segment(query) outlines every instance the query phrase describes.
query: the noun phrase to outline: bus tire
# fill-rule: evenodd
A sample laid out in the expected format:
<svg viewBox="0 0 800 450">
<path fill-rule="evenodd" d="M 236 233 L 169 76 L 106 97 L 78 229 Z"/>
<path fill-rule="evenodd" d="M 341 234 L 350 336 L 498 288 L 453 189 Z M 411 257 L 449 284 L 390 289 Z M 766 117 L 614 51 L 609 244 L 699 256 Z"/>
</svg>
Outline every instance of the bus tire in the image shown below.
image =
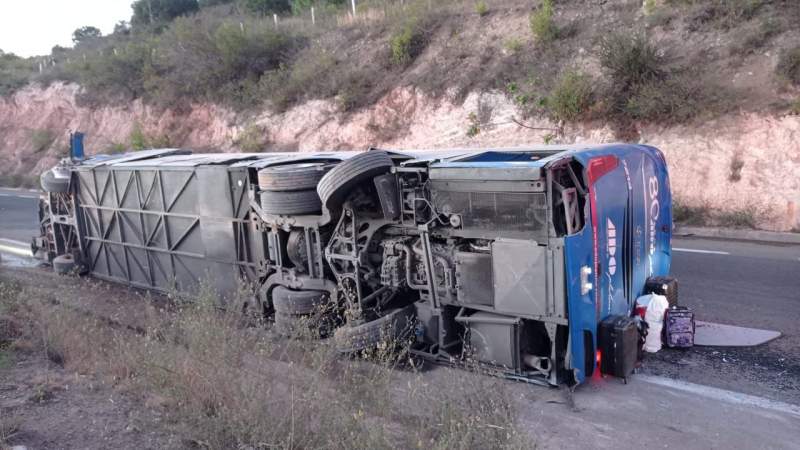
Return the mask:
<svg viewBox="0 0 800 450">
<path fill-rule="evenodd" d="M 341 353 L 354 353 L 376 347 L 381 344 L 394 345 L 405 339 L 411 334 L 415 315 L 415 308 L 413 304 L 408 306 L 391 310 L 383 316 L 375 320 L 355 326 L 344 326 L 337 329 L 334 333 L 334 342 L 337 351 Z"/>
<path fill-rule="evenodd" d="M 274 310 L 278 313 L 293 315 L 303 315 L 316 313 L 321 311 L 327 302 L 328 292 L 309 290 L 292 290 L 282 286 L 277 286 L 272 291 L 272 299 Z"/>
<path fill-rule="evenodd" d="M 321 212 L 321 203 L 318 195 L 315 190 L 304 190 L 300 191 L 263 191 L 260 196 L 262 209 L 268 214 L 281 215 L 298 215 L 315 214 Z"/>
<path fill-rule="evenodd" d="M 293 191 L 315 189 L 321 179 L 333 166 L 332 164 L 323 162 L 308 162 L 306 163 L 297 163 L 264 168 L 258 172 L 258 184 L 261 189 L 267 191 Z"/>
<path fill-rule="evenodd" d="M 369 151 L 357 155 L 340 163 L 328 172 L 320 181 L 317 187 L 317 191 L 322 202 L 328 209 L 338 209 L 351 190 L 360 183 L 388 171 L 393 165 L 393 161 L 387 152 L 381 151 Z"/>
</svg>

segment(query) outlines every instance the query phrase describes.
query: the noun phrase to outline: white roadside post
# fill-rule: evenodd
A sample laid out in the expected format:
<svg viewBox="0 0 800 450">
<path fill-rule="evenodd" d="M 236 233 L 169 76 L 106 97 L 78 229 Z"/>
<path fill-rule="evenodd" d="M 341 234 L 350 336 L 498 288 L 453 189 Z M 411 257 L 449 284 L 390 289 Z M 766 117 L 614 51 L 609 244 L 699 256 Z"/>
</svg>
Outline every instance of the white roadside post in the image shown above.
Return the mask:
<svg viewBox="0 0 800 450">
<path fill-rule="evenodd" d="M 352 14 L 355 19 L 356 16 L 356 0 L 351 0 L 352 10 Z"/>
<path fill-rule="evenodd" d="M 314 25 L 316 24 L 315 17 L 315 10 L 313 6 L 311 8 L 311 15 L 312 25 Z"/>
<path fill-rule="evenodd" d="M 276 29 L 278 25 L 278 21 L 277 14 L 273 14 L 273 18 Z"/>
</svg>

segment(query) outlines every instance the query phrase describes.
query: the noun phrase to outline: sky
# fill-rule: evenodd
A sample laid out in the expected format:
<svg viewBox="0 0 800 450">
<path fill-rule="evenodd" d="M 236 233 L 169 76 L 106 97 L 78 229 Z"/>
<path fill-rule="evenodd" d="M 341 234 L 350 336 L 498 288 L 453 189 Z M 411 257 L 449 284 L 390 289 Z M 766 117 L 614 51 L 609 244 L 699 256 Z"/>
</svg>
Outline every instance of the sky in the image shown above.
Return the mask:
<svg viewBox="0 0 800 450">
<path fill-rule="evenodd" d="M 0 0 L 0 49 L 7 53 L 14 53 L 20 56 L 48 55 L 54 45 L 72 47 L 71 35 L 73 31 L 82 26 L 89 25 L 99 28 L 104 35 L 110 34 L 118 21 L 129 20 L 132 13 L 130 5 L 134 0 Z"/>
</svg>

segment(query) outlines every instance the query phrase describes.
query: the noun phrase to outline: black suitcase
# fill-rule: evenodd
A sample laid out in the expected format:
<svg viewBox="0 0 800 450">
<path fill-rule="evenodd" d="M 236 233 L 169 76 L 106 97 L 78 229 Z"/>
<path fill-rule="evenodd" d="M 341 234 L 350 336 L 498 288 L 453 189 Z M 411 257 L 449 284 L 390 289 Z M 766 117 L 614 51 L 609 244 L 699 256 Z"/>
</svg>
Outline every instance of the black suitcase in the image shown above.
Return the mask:
<svg viewBox="0 0 800 450">
<path fill-rule="evenodd" d="M 663 277 L 657 276 L 655 277 L 650 277 L 646 280 L 645 287 L 645 294 L 658 294 L 666 297 L 670 308 L 678 306 L 678 286 L 677 279 L 670 277 Z"/>
<path fill-rule="evenodd" d="M 640 333 L 637 325 L 633 318 L 621 314 L 608 317 L 601 322 L 599 328 L 599 345 L 601 353 L 601 365 L 600 369 L 603 374 L 607 374 L 622 378 L 626 381 L 628 376 L 634 371 L 637 362 Z"/>
</svg>

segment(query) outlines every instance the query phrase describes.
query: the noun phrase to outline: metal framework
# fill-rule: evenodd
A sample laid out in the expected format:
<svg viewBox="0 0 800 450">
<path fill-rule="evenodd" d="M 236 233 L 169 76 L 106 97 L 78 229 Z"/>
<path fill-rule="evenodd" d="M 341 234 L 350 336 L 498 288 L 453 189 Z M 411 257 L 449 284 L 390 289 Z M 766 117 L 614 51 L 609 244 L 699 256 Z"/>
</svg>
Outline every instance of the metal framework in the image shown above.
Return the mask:
<svg viewBox="0 0 800 450">
<path fill-rule="evenodd" d="M 206 279 L 221 293 L 227 294 L 235 290 L 237 278 L 252 280 L 257 274 L 254 253 L 257 249 L 250 232 L 253 226 L 247 194 L 247 172 L 243 169 L 233 169 L 225 166 L 127 167 L 123 164 L 77 170 L 77 216 L 82 232 L 85 260 L 92 274 L 100 278 L 126 282 L 134 286 L 165 291 L 173 288 L 191 291 Z"/>
</svg>

